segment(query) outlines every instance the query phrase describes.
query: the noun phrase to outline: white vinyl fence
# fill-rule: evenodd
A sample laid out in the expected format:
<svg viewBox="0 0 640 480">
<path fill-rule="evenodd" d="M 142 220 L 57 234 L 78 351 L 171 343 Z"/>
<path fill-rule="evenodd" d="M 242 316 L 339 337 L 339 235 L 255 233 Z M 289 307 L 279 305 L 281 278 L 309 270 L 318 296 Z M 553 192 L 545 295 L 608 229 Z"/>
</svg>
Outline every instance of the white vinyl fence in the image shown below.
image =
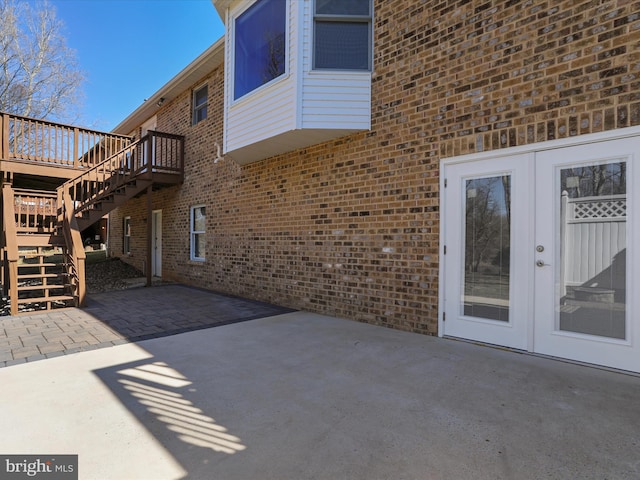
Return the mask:
<svg viewBox="0 0 640 480">
<path fill-rule="evenodd" d="M 561 214 L 562 243 L 561 256 L 564 260 L 564 266 L 561 270 L 561 279 L 562 295 L 566 295 L 566 287 L 582 285 L 616 290 L 625 288 L 626 210 L 626 195 L 617 195 L 586 197 L 574 199 L 569 198 L 567 192 L 563 192 Z"/>
</svg>

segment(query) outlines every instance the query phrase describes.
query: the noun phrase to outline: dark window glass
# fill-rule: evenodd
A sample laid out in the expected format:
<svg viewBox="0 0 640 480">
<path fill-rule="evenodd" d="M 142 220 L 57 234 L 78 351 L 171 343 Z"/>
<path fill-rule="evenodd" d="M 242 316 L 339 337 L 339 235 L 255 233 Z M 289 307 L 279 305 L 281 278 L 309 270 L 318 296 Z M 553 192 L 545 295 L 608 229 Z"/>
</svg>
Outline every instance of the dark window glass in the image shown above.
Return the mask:
<svg viewBox="0 0 640 480">
<path fill-rule="evenodd" d="M 316 13 L 324 15 L 353 15 L 370 16 L 370 0 L 316 0 Z"/>
<path fill-rule="evenodd" d="M 369 66 L 369 25 L 365 23 L 333 22 L 316 22 L 315 58 L 315 68 L 351 69 L 367 70 Z"/>
<path fill-rule="evenodd" d="M 370 70 L 371 62 L 371 0 L 316 0 L 314 22 L 314 69 Z"/>
<path fill-rule="evenodd" d="M 285 73 L 286 0 L 260 0 L 236 19 L 235 24 L 235 65 L 234 98 L 235 100 Z"/>
<path fill-rule="evenodd" d="M 194 107 L 193 122 L 195 124 L 207 118 L 207 104 L 208 90 L 207 86 L 205 86 L 194 92 L 194 96 L 193 103 Z"/>
</svg>

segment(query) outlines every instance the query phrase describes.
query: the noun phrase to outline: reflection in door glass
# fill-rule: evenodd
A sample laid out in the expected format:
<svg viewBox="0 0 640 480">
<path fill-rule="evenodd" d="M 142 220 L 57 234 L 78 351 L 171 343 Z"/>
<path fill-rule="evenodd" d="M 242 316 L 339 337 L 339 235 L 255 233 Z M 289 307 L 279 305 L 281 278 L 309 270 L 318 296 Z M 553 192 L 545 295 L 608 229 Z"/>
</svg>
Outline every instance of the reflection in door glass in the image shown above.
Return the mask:
<svg viewBox="0 0 640 480">
<path fill-rule="evenodd" d="M 560 220 L 559 236 L 561 261 L 557 273 L 559 280 L 559 330 L 622 339 L 626 337 L 625 319 L 626 289 L 626 162 L 618 162 L 568 168 L 560 170 Z"/>
<path fill-rule="evenodd" d="M 465 228 L 463 306 L 463 315 L 509 322 L 510 247 L 511 179 L 509 175 L 467 180 L 465 187 Z"/>
</svg>

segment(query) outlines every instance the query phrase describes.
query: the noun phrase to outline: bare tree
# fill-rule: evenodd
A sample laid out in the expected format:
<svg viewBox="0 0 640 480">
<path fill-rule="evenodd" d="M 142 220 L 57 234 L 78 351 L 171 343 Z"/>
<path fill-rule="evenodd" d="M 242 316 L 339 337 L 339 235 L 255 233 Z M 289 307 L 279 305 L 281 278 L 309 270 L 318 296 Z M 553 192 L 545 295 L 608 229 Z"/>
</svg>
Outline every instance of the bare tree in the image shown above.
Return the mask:
<svg viewBox="0 0 640 480">
<path fill-rule="evenodd" d="M 626 193 L 626 162 L 618 162 L 616 163 L 605 163 L 565 169 L 561 170 L 562 190 L 568 190 L 570 198 L 578 198 Z"/>
<path fill-rule="evenodd" d="M 465 251 L 465 269 L 467 273 L 478 272 L 481 264 L 491 258 L 498 258 L 497 263 L 508 272 L 508 262 L 502 262 L 504 254 L 508 257 L 510 237 L 510 181 L 508 176 L 504 177 L 493 177 L 467 181 L 466 190 Z"/>
<path fill-rule="evenodd" d="M 74 51 L 67 47 L 63 33 L 63 23 L 56 18 L 55 9 L 44 0 L 33 7 L 27 2 L 15 0 L 0 0 L 0 111 L 38 118 L 70 122 L 77 120 L 80 102 L 80 94 L 84 76 L 77 63 Z"/>
<path fill-rule="evenodd" d="M 285 43 L 283 35 L 273 32 L 266 33 L 267 38 L 266 45 L 268 45 L 268 49 L 267 62 L 263 74 L 263 82 L 265 83 L 279 76 L 285 72 Z"/>
</svg>

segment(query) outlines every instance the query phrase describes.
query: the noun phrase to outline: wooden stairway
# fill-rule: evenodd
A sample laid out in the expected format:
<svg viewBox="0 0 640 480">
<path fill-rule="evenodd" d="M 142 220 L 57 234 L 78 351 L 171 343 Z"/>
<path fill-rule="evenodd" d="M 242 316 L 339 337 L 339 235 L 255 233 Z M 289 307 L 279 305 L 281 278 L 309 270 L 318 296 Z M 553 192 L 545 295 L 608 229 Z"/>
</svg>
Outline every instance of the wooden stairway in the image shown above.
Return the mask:
<svg viewBox="0 0 640 480">
<path fill-rule="evenodd" d="M 93 201 L 86 204 L 78 211 L 76 217 L 81 232 L 98 221 L 107 213 L 117 208 L 144 191 L 153 183 L 151 180 L 132 179 L 110 191 L 106 192 L 98 197 Z"/>
<path fill-rule="evenodd" d="M 18 301 L 18 312 L 23 313 L 32 311 L 45 310 L 75 305 L 76 301 L 75 289 L 70 280 L 69 264 L 65 260 L 66 254 L 62 245 L 60 247 L 61 251 L 56 255 L 52 255 L 50 244 L 35 247 L 35 253 L 25 253 L 18 265 L 17 285 Z M 62 257 L 62 261 L 50 262 L 50 258 L 57 256 Z"/>
<path fill-rule="evenodd" d="M 10 311 L 11 315 L 78 305 L 84 292 L 79 283 L 80 278 L 84 282 L 84 274 L 78 274 L 78 260 L 72 258 L 61 225 L 58 220 L 58 207 L 55 193 L 42 192 L 14 189 L 8 184 L 4 184 L 2 190 L 4 231 L 6 240 L 3 250 L 3 284 L 8 283 L 9 287 Z"/>
<path fill-rule="evenodd" d="M 94 223 L 107 213 L 156 184 L 174 184 L 182 182 L 183 168 L 183 137 L 164 133 L 150 131 L 146 136 L 132 143 L 105 161 L 87 170 L 80 175 L 68 181 L 58 188 L 58 202 L 66 208 L 63 196 L 68 194 L 73 204 L 73 214 L 76 218 L 81 231 Z"/>
<path fill-rule="evenodd" d="M 181 136 L 157 132 L 149 132 L 146 136 L 130 144 L 101 163 L 88 167 L 77 176 L 59 186 L 55 192 L 25 191 L 16 190 L 8 183 L 2 185 L 2 218 L 4 237 L 2 244 L 2 284 L 9 297 L 11 315 L 27 312 L 73 306 L 83 306 L 85 297 L 85 258 L 84 247 L 80 233 L 112 210 L 155 185 L 172 185 L 182 182 L 184 169 L 184 140 Z"/>
</svg>

